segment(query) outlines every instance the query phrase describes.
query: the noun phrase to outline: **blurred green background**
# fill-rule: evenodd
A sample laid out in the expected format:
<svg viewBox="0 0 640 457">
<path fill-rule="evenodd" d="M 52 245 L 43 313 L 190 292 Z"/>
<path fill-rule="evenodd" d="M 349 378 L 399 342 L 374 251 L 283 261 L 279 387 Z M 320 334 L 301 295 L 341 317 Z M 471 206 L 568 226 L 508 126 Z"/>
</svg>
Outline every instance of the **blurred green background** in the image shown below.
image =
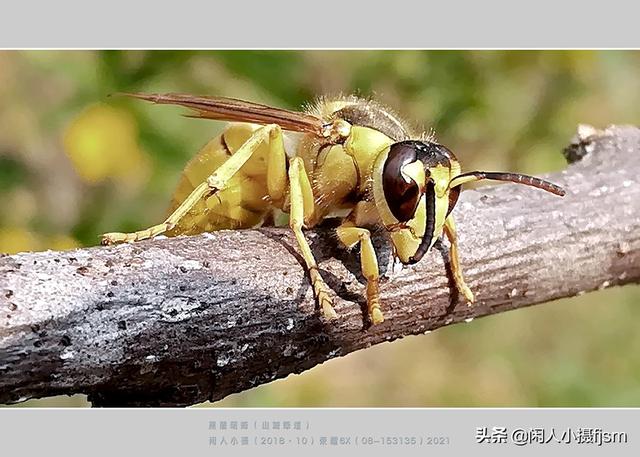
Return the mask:
<svg viewBox="0 0 640 457">
<path fill-rule="evenodd" d="M 561 152 L 581 122 L 603 127 L 613 123 L 640 124 L 640 52 L 625 51 L 139 51 L 0 51 L 0 252 L 70 248 L 95 245 L 104 231 L 140 229 L 161 220 L 182 167 L 225 124 L 182 117 L 184 110 L 107 96 L 118 91 L 166 92 L 171 91 L 230 96 L 295 109 L 322 94 L 352 93 L 374 96 L 408 118 L 436 131 L 438 139 L 455 151 L 465 168 L 500 169 L 531 173 L 550 172 L 565 167 Z M 323 364 L 306 372 L 226 398 L 216 406 L 640 406 L 640 335 L 636 323 L 640 317 L 640 287 L 629 286 L 558 301 L 438 330 L 434 333 L 379 345 Z M 83 396 L 31 400 L 20 406 L 88 406 Z"/>
</svg>

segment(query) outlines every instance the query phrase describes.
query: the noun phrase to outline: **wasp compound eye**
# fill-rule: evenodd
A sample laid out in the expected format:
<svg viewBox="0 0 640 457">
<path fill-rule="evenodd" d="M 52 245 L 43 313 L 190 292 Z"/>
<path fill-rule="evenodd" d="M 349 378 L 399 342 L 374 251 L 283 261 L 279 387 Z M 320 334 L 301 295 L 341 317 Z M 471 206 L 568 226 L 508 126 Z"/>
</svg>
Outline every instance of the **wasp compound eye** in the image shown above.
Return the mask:
<svg viewBox="0 0 640 457">
<path fill-rule="evenodd" d="M 406 222 L 413 218 L 420 198 L 420 187 L 411 177 L 403 173 L 403 167 L 416 161 L 417 159 L 417 153 L 415 146 L 412 142 L 400 142 L 392 145 L 383 168 L 383 177 L 382 181 L 385 199 L 390 210 L 394 217 L 400 222 Z"/>
</svg>

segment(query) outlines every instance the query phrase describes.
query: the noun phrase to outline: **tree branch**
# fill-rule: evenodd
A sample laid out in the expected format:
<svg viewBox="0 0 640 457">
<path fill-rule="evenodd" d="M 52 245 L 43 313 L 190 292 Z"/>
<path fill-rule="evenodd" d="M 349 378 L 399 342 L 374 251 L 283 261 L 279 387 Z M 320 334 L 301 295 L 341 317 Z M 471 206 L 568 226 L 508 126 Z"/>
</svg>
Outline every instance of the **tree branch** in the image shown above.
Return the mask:
<svg viewBox="0 0 640 457">
<path fill-rule="evenodd" d="M 337 321 L 325 321 L 317 311 L 293 236 L 288 229 L 229 231 L 111 247 L 97 247 L 64 252 L 24 253 L 0 258 L 0 403 L 61 394 L 86 393 L 94 405 L 188 405 L 229 395 L 312 367 L 324 361 L 375 344 L 466 320 L 616 285 L 640 281 L 640 130 L 630 127 L 612 127 L 603 132 L 583 128 L 565 155 L 576 163 L 549 178 L 568 189 L 563 199 L 523 186 L 503 185 L 464 192 L 455 211 L 461 246 L 461 263 L 478 302 L 471 307 L 459 301 L 447 270 L 445 246 L 434 250 L 418 264 L 391 274 L 389 246 L 377 239 L 380 266 L 391 278 L 381 283 L 382 307 L 387 321 L 373 328 L 367 323 L 364 287 L 357 256 L 339 249 L 329 230 L 307 232 L 324 278 L 336 294 Z"/>
</svg>

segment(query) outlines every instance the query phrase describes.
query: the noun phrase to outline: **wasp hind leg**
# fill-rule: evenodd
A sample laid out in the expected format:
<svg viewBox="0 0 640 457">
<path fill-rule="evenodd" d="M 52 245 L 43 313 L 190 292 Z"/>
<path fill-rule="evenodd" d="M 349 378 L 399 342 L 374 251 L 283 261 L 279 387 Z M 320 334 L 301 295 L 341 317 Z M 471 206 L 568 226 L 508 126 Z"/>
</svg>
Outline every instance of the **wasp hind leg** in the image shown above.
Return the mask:
<svg viewBox="0 0 640 457">
<path fill-rule="evenodd" d="M 130 233 L 111 232 L 102 235 L 102 244 L 106 245 L 119 243 L 139 241 L 157 236 L 170 230 L 201 200 L 223 190 L 231 179 L 249 159 L 263 141 L 269 144 L 269 166 L 286 162 L 281 128 L 277 125 L 271 124 L 257 129 L 245 143 L 204 181 L 194 189 L 191 193 L 164 222 L 146 229 Z M 284 170 L 270 170 L 269 175 L 269 189 L 273 188 L 276 193 L 283 184 Z"/>
<path fill-rule="evenodd" d="M 465 282 L 459 260 L 458 253 L 458 244 L 456 228 L 453 218 L 449 216 L 445 219 L 444 231 L 450 243 L 450 262 L 455 284 L 458 290 L 466 299 L 469 303 L 473 303 L 475 299 L 471 290 Z"/>
<path fill-rule="evenodd" d="M 373 324 L 379 324 L 383 322 L 384 318 L 380 308 L 379 287 L 379 269 L 376 254 L 371 239 L 369 230 L 355 226 L 352 222 L 346 222 L 337 229 L 337 235 L 340 240 L 346 247 L 350 249 L 360 243 L 361 247 L 361 265 L 362 273 L 367 281 L 366 291 L 368 310 L 369 315 Z"/>
<path fill-rule="evenodd" d="M 290 205 L 290 219 L 289 224 L 295 235 L 309 274 L 315 297 L 326 318 L 332 319 L 337 317 L 328 288 L 320 276 L 317 264 L 302 230 L 305 220 L 309 220 L 313 214 L 314 200 L 311 185 L 305 170 L 304 163 L 300 157 L 291 158 L 289 167 Z"/>
</svg>

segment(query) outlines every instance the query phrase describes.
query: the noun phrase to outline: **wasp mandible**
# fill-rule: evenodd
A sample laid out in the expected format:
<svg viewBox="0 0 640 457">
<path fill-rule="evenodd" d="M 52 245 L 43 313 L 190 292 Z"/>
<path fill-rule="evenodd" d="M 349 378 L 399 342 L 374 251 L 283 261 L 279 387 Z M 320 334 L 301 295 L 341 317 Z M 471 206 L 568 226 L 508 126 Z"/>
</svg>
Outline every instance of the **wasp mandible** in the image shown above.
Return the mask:
<svg viewBox="0 0 640 457">
<path fill-rule="evenodd" d="M 163 223 L 132 233 L 107 233 L 102 236 L 102 244 L 138 241 L 162 234 L 169 236 L 196 234 L 209 231 L 257 227 L 272 222 L 276 209 L 289 214 L 289 225 L 295 234 L 317 301 L 327 319 L 336 317 L 328 287 L 323 280 L 302 229 L 317 226 L 324 218 L 341 217 L 342 223 L 336 230 L 337 237 L 348 249 L 360 244 L 361 270 L 367 282 L 366 294 L 371 323 L 378 324 L 384 321 L 379 295 L 379 268 L 370 233 L 371 227 L 382 227 L 390 240 L 396 257 L 404 264 L 418 263 L 444 232 L 450 243 L 450 261 L 456 287 L 471 304 L 475 297 L 465 282 L 459 261 L 456 228 L 451 213 L 457 201 L 463 184 L 484 179 L 507 181 L 528 185 L 562 196 L 565 192 L 559 186 L 538 178 L 521 174 L 477 171 L 462 173 L 460 164 L 452 152 L 429 135 L 418 135 L 391 110 L 374 101 L 353 96 L 319 100 L 303 113 L 230 98 L 197 96 L 181 94 L 125 94 L 155 103 L 180 105 L 193 111 L 191 117 L 230 121 L 224 132 L 206 144 L 186 166 L 173 196 L 168 216 Z"/>
</svg>

